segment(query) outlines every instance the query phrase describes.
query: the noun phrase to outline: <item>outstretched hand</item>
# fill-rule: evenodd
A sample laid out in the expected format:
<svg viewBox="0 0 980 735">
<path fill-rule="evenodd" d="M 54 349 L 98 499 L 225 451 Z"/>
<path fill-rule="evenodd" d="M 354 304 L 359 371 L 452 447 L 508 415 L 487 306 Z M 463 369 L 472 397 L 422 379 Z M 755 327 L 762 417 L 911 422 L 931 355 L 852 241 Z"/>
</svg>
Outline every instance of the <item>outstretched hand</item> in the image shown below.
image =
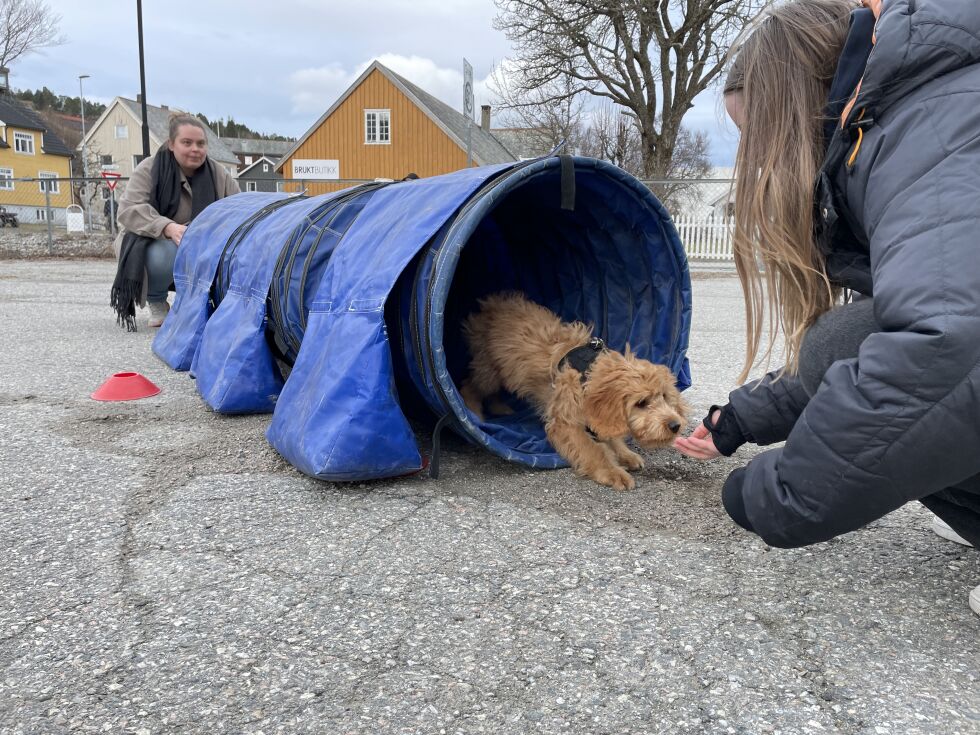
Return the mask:
<svg viewBox="0 0 980 735">
<path fill-rule="evenodd" d="M 721 456 L 715 445 L 709 430 L 702 423 L 697 426 L 689 436 L 676 438 L 673 443 L 674 448 L 683 454 L 692 458 L 702 460 L 710 460 Z"/>
</svg>

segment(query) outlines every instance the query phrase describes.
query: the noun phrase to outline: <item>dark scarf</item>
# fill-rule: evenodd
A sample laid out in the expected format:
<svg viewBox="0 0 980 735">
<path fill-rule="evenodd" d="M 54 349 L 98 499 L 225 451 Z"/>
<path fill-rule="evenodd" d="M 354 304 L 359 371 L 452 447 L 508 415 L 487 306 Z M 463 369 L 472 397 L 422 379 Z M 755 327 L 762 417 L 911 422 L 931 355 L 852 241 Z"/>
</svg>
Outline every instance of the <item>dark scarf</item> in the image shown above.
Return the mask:
<svg viewBox="0 0 980 735">
<path fill-rule="evenodd" d="M 127 232 L 122 240 L 116 274 L 110 296 L 110 305 L 117 313 L 117 323 L 132 332 L 137 331 L 135 316 L 135 306 L 142 294 L 145 272 L 146 249 L 155 239 Z M 176 214 L 180 202 L 181 188 L 181 171 L 172 152 L 165 144 L 155 153 L 151 174 L 153 184 L 148 203 L 163 216 L 172 219 Z M 188 179 L 192 194 L 192 206 L 191 221 L 206 207 L 217 199 L 216 183 L 210 158 L 206 158 L 204 163 Z"/>
</svg>

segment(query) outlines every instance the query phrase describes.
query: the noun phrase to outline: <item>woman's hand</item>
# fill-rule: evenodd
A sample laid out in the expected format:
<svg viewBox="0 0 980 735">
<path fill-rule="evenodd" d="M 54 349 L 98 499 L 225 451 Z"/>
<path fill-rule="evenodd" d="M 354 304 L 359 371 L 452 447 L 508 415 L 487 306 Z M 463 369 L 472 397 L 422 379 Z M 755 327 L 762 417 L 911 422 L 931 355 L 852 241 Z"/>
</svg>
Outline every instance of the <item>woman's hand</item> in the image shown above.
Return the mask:
<svg viewBox="0 0 980 735">
<path fill-rule="evenodd" d="M 698 425 L 688 437 L 680 437 L 674 440 L 673 445 L 679 452 L 694 459 L 709 460 L 719 457 L 721 453 L 717 450 L 709 430 L 702 424 Z M 717 410 L 710 419 L 716 422 L 721 412 Z"/>
<path fill-rule="evenodd" d="M 163 229 L 163 235 L 167 238 L 172 240 L 175 244 L 179 246 L 182 238 L 188 226 L 171 222 Z"/>
</svg>

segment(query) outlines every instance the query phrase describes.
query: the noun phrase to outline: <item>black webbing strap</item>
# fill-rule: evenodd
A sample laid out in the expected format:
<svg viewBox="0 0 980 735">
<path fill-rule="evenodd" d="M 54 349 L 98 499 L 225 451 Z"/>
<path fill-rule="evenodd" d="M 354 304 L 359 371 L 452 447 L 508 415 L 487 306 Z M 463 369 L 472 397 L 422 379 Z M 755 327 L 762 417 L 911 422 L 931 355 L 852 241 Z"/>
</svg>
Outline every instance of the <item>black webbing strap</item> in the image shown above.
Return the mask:
<svg viewBox="0 0 980 735">
<path fill-rule="evenodd" d="M 440 468 L 440 460 L 441 444 L 440 439 L 442 430 L 448 422 L 453 416 L 452 411 L 440 417 L 433 430 L 432 447 L 431 457 L 429 467 L 429 474 L 432 479 L 438 479 Z"/>
<path fill-rule="evenodd" d="M 567 155 L 560 155 L 559 157 L 561 164 L 561 209 L 571 211 L 575 209 L 575 201 L 576 195 L 574 162 L 572 157 Z"/>
<path fill-rule="evenodd" d="M 587 381 L 589 371 L 594 361 L 605 348 L 602 338 L 594 337 L 587 344 L 575 348 L 562 357 L 557 366 L 558 371 L 562 370 L 566 365 L 580 373 L 580 379 L 583 384 Z"/>
</svg>

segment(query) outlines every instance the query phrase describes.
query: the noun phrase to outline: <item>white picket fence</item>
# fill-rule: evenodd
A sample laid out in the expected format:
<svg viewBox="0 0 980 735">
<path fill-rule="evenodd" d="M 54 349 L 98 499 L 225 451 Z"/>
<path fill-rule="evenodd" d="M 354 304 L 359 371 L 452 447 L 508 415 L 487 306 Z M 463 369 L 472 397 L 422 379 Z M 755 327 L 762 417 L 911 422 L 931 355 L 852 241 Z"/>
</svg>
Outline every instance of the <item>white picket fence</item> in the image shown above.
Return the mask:
<svg viewBox="0 0 980 735">
<path fill-rule="evenodd" d="M 734 260 L 732 242 L 733 220 L 682 218 L 677 218 L 674 223 L 689 260 L 730 261 Z"/>
</svg>

